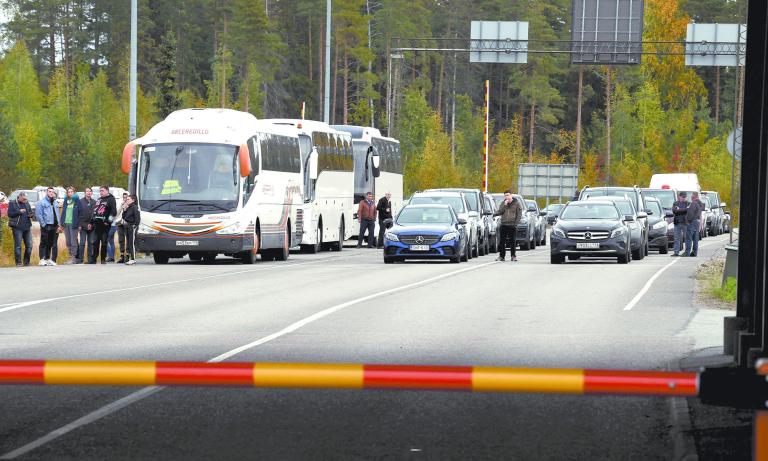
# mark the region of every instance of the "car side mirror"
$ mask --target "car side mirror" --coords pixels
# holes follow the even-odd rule
[[[635,220],[634,216],[630,215],[625,215],[624,220],[626,222],[634,222]]]
[[[722,202],[718,205],[722,208],[724,208],[726,205],[726,203],[724,202]]]
[[[648,216],[648,214],[644,212],[640,211],[642,212],[637,213],[637,218],[640,219],[647,218]]]
[[[382,221],[384,225],[388,228],[392,227],[393,223],[393,219],[392,218],[388,218]]]
[[[646,209],[645,212],[648,215],[646,216],[650,216],[654,215],[653,211],[649,209]]]
[[[536,211],[535,207],[529,207],[528,210],[530,212],[534,212]]]
[[[466,225],[467,224],[467,220],[462,218],[458,218],[458,223],[462,225]]]
[[[665,213],[665,217],[668,218],[672,218],[674,217],[674,213],[671,211],[666,211]]]
[[[547,216],[547,212],[545,211],[540,211],[539,214],[539,216]]]
[[[493,216],[493,212],[488,211],[483,213],[483,216]]]

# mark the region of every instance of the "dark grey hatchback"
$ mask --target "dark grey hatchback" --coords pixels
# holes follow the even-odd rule
[[[583,256],[604,257],[616,257],[621,264],[625,264],[631,261],[630,233],[625,223],[628,220],[634,220],[633,216],[622,216],[619,210],[614,203],[609,201],[590,200],[569,202],[561,212],[557,222],[552,229],[550,246],[551,250],[551,264],[560,264],[564,262],[567,256],[571,259],[578,259]]]

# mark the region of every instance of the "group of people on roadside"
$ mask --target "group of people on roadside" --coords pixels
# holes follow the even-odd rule
[[[9,225],[13,231],[15,264],[20,267],[29,265],[33,248],[32,223],[34,217],[40,225],[40,239],[39,248],[40,266],[57,266],[59,234],[63,233],[70,256],[68,264],[96,264],[97,260],[102,264],[115,261],[115,251],[114,234],[118,235],[120,258],[117,262],[131,265],[135,263],[134,234],[140,222],[140,216],[135,195],[123,194],[121,207],[117,207],[117,202],[107,186],[100,186],[99,197],[94,200],[92,188],[86,188],[84,196],[80,198],[76,195],[74,187],[69,186],[66,191],[66,197],[60,207],[54,188],[48,186],[45,196],[35,203],[34,210],[25,193],[20,191],[18,198],[9,204],[8,213]]]
[[[357,248],[361,248],[365,236],[367,231],[367,240],[368,248],[383,248],[384,235],[387,227],[386,220],[392,218],[392,212],[391,193],[387,192],[374,204],[373,192],[367,192],[364,199],[358,205],[357,217],[360,227]],[[375,224],[378,217],[379,228],[378,237],[375,243],[374,240]]]
[[[698,243],[700,235],[701,223],[701,215],[705,208],[704,204],[700,201],[698,192],[692,192],[691,202],[687,201],[687,193],[682,191],[678,193],[678,200],[673,203],[674,225],[674,245],[672,257],[696,257],[698,252]]]

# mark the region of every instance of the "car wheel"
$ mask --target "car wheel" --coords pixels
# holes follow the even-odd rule
[[[534,232],[533,239],[530,243],[529,248],[531,250],[535,250],[536,246],[536,242],[537,240]]]
[[[527,251],[531,249],[530,246],[530,244],[531,240],[527,238],[526,241],[521,243],[520,245],[520,249],[523,250]]]
[[[475,243],[474,248],[473,246],[472,254],[473,258],[478,258],[479,256],[479,247],[480,249],[479,242],[479,238]]]
[[[617,261],[620,264],[628,264],[630,261],[631,257],[629,253],[626,254],[618,256]]]
[[[468,245],[469,244],[465,243],[463,248],[463,252],[461,254],[460,259],[462,262],[466,262],[469,260],[469,256],[468,254],[469,252]]]
[[[395,258],[391,257],[386,257],[386,255],[383,259],[385,264],[390,264],[394,263]]]
[[[479,256],[484,256],[487,254],[486,247],[487,241],[484,240],[480,245],[479,243],[478,252]]]
[[[644,256],[644,252],[642,247],[641,247],[636,250],[632,250],[631,255],[632,258],[636,260],[642,260]]]
[[[668,254],[668,242],[665,241],[663,245],[659,247],[659,254]]]
[[[450,263],[456,264],[460,263],[460,256],[450,257]]]
[[[546,229],[543,234],[542,239],[540,243],[541,246],[546,246],[547,244],[547,236]]]
[[[552,254],[551,257],[551,264],[560,264],[564,263],[565,259],[566,258],[562,255],[556,255]]]

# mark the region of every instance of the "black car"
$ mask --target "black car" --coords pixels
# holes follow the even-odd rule
[[[406,205],[394,220],[385,220],[386,224],[392,224],[385,234],[384,245],[384,260],[387,264],[408,259],[447,259],[454,263],[468,260],[469,248],[466,226],[466,220],[459,218],[453,208],[449,205]]]
[[[677,199],[677,191],[674,189],[660,189],[645,188],[641,189],[644,198],[655,198],[660,202],[661,206],[667,216],[667,212],[672,212],[673,204]],[[669,243],[669,248],[672,248],[674,244],[674,231],[673,214],[672,217],[667,217],[666,219],[668,224],[672,224],[668,228],[667,235],[667,239]]]
[[[572,256],[574,260],[585,256],[592,257],[616,257],[619,263],[624,264],[631,262],[630,232],[626,225],[626,221],[634,221],[633,216],[623,216],[615,204],[610,201],[590,200],[570,202],[566,205],[552,231],[550,238],[551,258],[551,264],[560,264],[565,262],[566,256]]]
[[[674,224],[671,224],[667,221],[674,216],[671,210],[665,210],[659,200],[653,197],[646,197],[645,201],[648,211],[648,218],[650,227],[649,236],[649,247],[653,249],[658,249],[660,254],[667,254],[669,246],[668,230],[674,230]]]
[[[559,203],[557,204],[550,204],[544,209],[547,213],[546,217],[548,225],[554,225],[555,221],[556,221],[558,216],[564,205]]]

